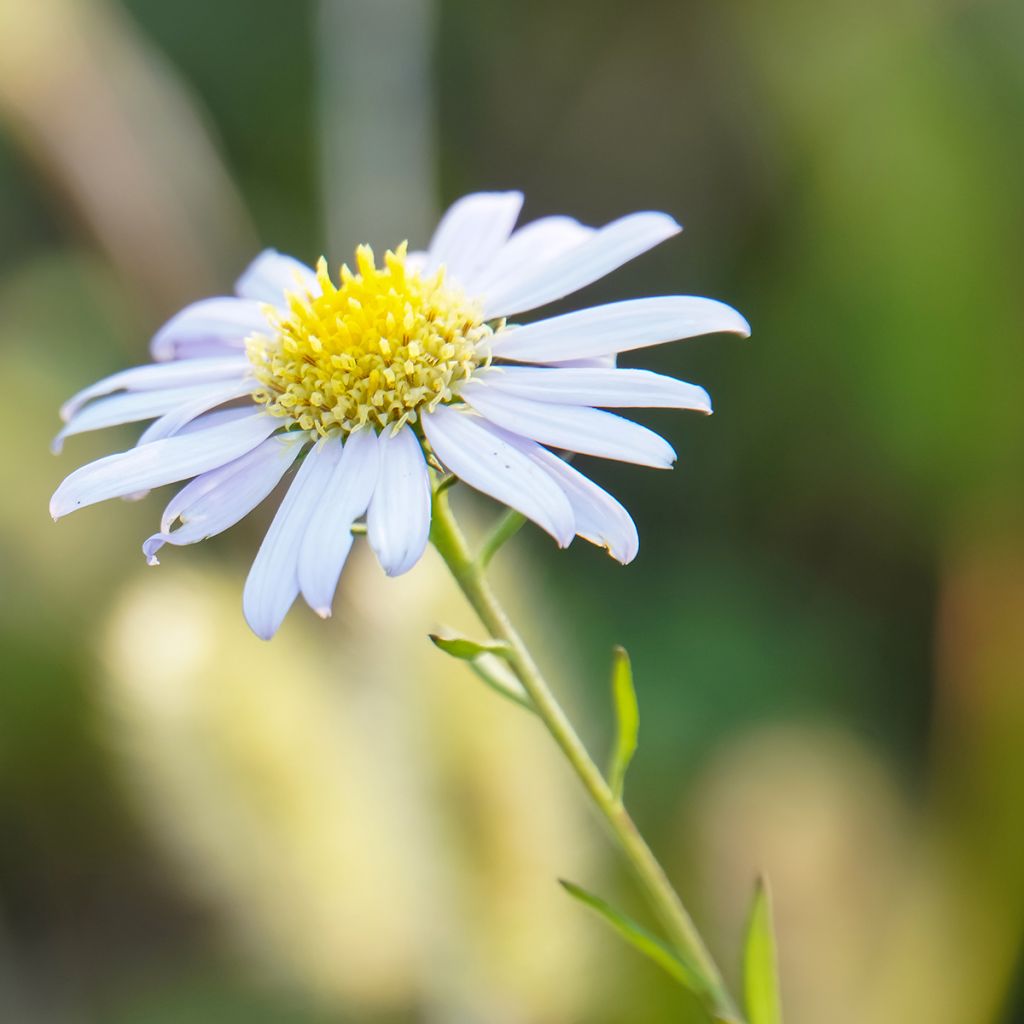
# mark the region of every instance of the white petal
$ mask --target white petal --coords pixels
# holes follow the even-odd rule
[[[261,310],[263,304],[254,300],[228,297],[217,297],[198,301],[184,308],[160,328],[151,340],[150,351],[156,361],[186,358],[224,356],[243,350],[245,338],[254,333],[265,333],[268,329],[268,322]]]
[[[628,512],[615,498],[564,460],[537,443],[490,426],[494,431],[523,452],[557,481],[569,500],[575,517],[577,535],[601,547],[605,547],[614,558],[624,564],[631,562],[638,552],[639,540],[635,524]]]
[[[317,442],[307,455],[282,502],[261,545],[246,581],[243,597],[244,615],[253,632],[262,639],[269,640],[277,630],[299,592],[297,564],[301,544],[310,519],[322,499],[327,484],[342,453],[340,438],[333,434]]]
[[[196,417],[181,427],[176,433],[182,435],[208,429],[241,419],[251,417],[253,413],[252,406],[248,405],[242,407],[230,407],[216,410]],[[147,489],[128,495],[123,495],[121,500],[130,501],[138,501],[146,497],[151,492]],[[136,443],[136,447],[145,442],[146,431]]]
[[[379,467],[377,481],[367,516],[368,540],[385,572],[390,576],[400,575],[409,570],[421,557],[428,541],[431,516],[431,488],[429,475],[421,445],[410,427],[406,426],[393,435],[387,429],[378,436]]]
[[[617,354],[583,359],[559,361],[555,362],[545,361],[542,365],[554,367],[579,368],[614,368],[617,364]]]
[[[269,248],[262,252],[254,259],[236,282],[235,291],[239,297],[268,303],[280,307],[286,306],[285,293],[290,292],[304,292],[319,294],[321,290],[314,271],[301,261]]]
[[[429,253],[425,251],[413,250],[409,250],[406,256],[406,265],[407,271],[417,273],[423,273],[428,265]]]
[[[521,275],[529,268],[535,268],[548,263],[565,252],[575,247],[595,233],[596,229],[584,225],[572,218],[564,216],[549,216],[534,221],[516,230],[485,268],[481,269],[474,281],[474,287],[481,295],[485,295],[512,274]]]
[[[592,368],[565,368],[502,366],[489,368],[481,373],[472,385],[465,385],[463,389],[482,387],[543,402],[613,408],[648,407],[690,409],[711,413],[711,402],[707,392],[699,386],[642,369]]]
[[[365,513],[370,502],[378,474],[378,440],[372,429],[361,429],[351,434],[345,443],[341,457],[308,524],[300,549],[297,572],[300,590],[309,606],[322,617],[329,617],[339,578],[352,545],[351,527],[354,521]]]
[[[197,385],[217,380],[241,376],[249,370],[250,364],[246,356],[235,356],[195,359],[149,364],[118,372],[80,391],[65,403],[60,410],[60,418],[66,422],[90,400],[118,391],[145,391]]]
[[[170,533],[179,519],[194,518],[190,511],[202,503],[207,496],[221,488],[242,470],[263,461],[276,448],[282,452],[289,450],[292,445],[307,442],[309,435],[305,432],[292,431],[274,435],[241,457],[195,477],[170,499],[161,517],[160,528],[161,533]]]
[[[461,390],[464,400],[491,422],[511,432],[560,449],[658,468],[670,468],[675,459],[675,452],[667,441],[649,429],[614,414],[587,407],[561,405],[499,394],[493,389],[466,386]]]
[[[308,439],[306,432],[291,431],[273,436],[245,455],[224,466],[193,478],[168,504],[161,521],[161,531],[148,539],[142,547],[150,565],[157,564],[156,552],[166,543],[177,545],[192,544],[222,532],[242,519],[272,492],[300,452]],[[181,527],[171,529],[180,517]]]
[[[50,448],[56,453],[60,451],[66,437],[121,424],[156,418],[177,409],[214,399],[197,410],[202,411],[227,400],[215,397],[225,392],[235,398],[240,386],[236,379],[226,385],[222,382],[208,383],[193,386],[117,394],[94,402],[75,415],[55,437]],[[250,390],[254,385],[250,383],[245,390]]]
[[[51,499],[50,514],[56,519],[78,509],[107,499],[126,495],[188,478],[218,467],[250,451],[281,426],[281,421],[264,413],[256,413],[246,418],[201,431],[169,438],[99,459],[76,470],[61,483]]]
[[[748,336],[751,330],[745,319],[728,305],[708,298],[685,296],[667,296],[630,300],[592,307],[522,326],[511,327],[497,333],[490,344],[494,356],[509,360],[547,363],[597,357],[710,333],[727,332]]]
[[[567,547],[575,533],[575,522],[569,500],[556,483],[521,451],[487,428],[479,418],[453,408],[441,406],[422,418],[424,432],[435,454],[451,472],[473,488],[520,512],[554,537],[560,547]]]
[[[214,410],[197,417],[183,426],[176,433],[180,435],[187,434],[217,426],[251,416],[253,411],[251,406],[246,405]]]
[[[475,193],[457,200],[444,214],[431,240],[427,268],[433,271],[443,264],[452,278],[470,291],[475,274],[487,265],[508,239],[522,206],[523,196],[520,192]]]
[[[139,439],[138,444],[147,444],[157,440],[175,435],[198,417],[212,409],[227,402],[250,395],[258,386],[253,379],[226,385],[222,385],[210,390],[206,395],[198,396],[172,410],[150,425]],[[247,411],[252,412],[254,407],[248,406]]]
[[[625,263],[679,232],[681,228],[669,215],[656,212],[642,212],[629,215],[600,228],[585,240],[554,259],[538,265],[525,266],[512,271],[485,294],[484,308],[487,318],[496,318],[539,307],[574,292],[603,277]]]

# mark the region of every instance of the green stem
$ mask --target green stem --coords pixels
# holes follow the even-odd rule
[[[506,658],[529,696],[534,710],[571,765],[635,873],[653,909],[678,950],[702,980],[706,990],[701,994],[713,1016],[734,1021],[739,1017],[719,971],[691,919],[662,868],[621,802],[617,799],[585,747],[486,580],[480,558],[475,560],[450,508],[447,493],[435,494],[431,540],[490,636],[508,643],[510,650]]]

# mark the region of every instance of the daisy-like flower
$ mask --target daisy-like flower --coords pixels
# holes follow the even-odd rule
[[[248,624],[262,639],[273,636],[299,593],[320,616],[329,615],[339,578],[353,541],[353,525],[365,517],[367,539],[386,573],[397,576],[414,566],[428,544],[433,473],[445,471],[535,522],[564,547],[577,535],[606,548],[621,563],[632,561],[639,546],[634,522],[618,501],[551,450],[567,451],[661,468],[671,467],[676,455],[664,438],[607,408],[658,407],[712,411],[703,388],[644,370],[615,367],[620,352],[714,332],[750,333],[746,321],[731,307],[705,297],[649,297],[601,305],[520,325],[508,319],[573,293],[679,232],[678,223],[662,212],[637,212],[595,229],[563,216],[543,217],[514,230],[523,196],[508,192],[466,195],[445,213],[426,252],[408,252],[405,243],[386,253],[380,266],[366,245],[334,280],[322,258],[315,269],[269,249],[256,258],[237,283],[236,296],[202,299],[176,314],[151,340],[153,363],[114,374],[78,393],[64,405],[56,449],[71,435],[122,423],[152,420],[134,447],[79,468],[60,484],[49,505],[54,519],[105,499],[133,496],[175,481],[190,480],[170,501],[143,551],[152,565],[161,546],[192,544],[232,527],[270,494],[293,467],[297,468],[248,575],[243,604]]]

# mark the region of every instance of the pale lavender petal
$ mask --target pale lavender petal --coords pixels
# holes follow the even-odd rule
[[[485,295],[512,275],[523,275],[528,269],[533,269],[546,264],[579,244],[595,233],[595,229],[566,216],[549,216],[531,222],[516,230],[474,280],[475,291],[480,295]]]
[[[612,355],[581,359],[560,361],[554,362],[548,361],[544,361],[543,365],[553,367],[578,368],[614,368],[617,364],[617,354],[610,354]]]
[[[592,307],[526,325],[507,328],[497,333],[491,341],[491,351],[496,357],[523,362],[549,363],[603,356],[710,333],[725,332],[748,336],[751,330],[745,319],[728,305],[708,298],[688,296],[664,296],[630,300]]]
[[[175,434],[182,435],[208,429],[241,419],[252,417],[254,408],[250,405],[218,409],[198,416],[183,425]],[[148,489],[128,495],[123,495],[121,500],[130,501],[135,501],[143,499],[150,493]],[[145,442],[145,432],[136,443],[136,446]]]
[[[655,212],[642,212],[629,215],[600,228],[579,244],[551,260],[538,265],[524,266],[509,274],[486,293],[484,307],[487,318],[496,318],[539,307],[574,292],[603,277],[625,263],[679,232],[680,226],[667,214]]]
[[[77,393],[60,408],[60,418],[67,423],[89,400],[123,390],[131,392],[157,390],[195,385],[243,375],[250,369],[249,359],[242,355],[215,358],[195,359],[149,364],[118,372],[101,380]]]
[[[281,426],[281,421],[264,413],[257,413],[246,418],[186,435],[179,435],[99,459],[76,470],[61,483],[51,499],[50,512],[55,519],[88,505],[185,479],[216,468],[250,451]]]
[[[201,415],[218,406],[230,401],[248,396],[259,386],[253,379],[224,385],[211,390],[207,394],[197,396],[187,403],[183,403],[163,416],[148,427],[140,438],[138,444],[147,444],[157,440],[175,435]],[[246,406],[246,411],[253,412],[253,406]]]
[[[226,383],[222,382],[206,383],[193,386],[117,394],[91,403],[75,415],[54,438],[50,448],[56,453],[60,451],[67,437],[107,427],[159,417],[173,410],[199,405],[201,412],[226,400],[217,396],[226,392],[235,398],[240,386],[237,380]]]
[[[296,430],[272,436],[250,452],[228,464],[193,479],[168,504],[161,521],[161,532],[153,535],[143,545],[143,551],[150,565],[158,564],[156,553],[164,544],[183,545],[195,543],[222,532],[242,519],[272,492],[308,441],[308,434]],[[182,524],[176,529],[172,528],[179,518]]]
[[[268,322],[262,311],[263,304],[254,300],[228,297],[216,297],[198,301],[186,307],[174,316],[157,331],[150,344],[151,354],[156,361],[201,357],[226,356],[243,351],[246,337],[268,331]]]
[[[385,429],[378,437],[379,467],[377,480],[367,517],[368,540],[388,576],[397,576],[409,570],[421,557],[428,541],[431,516],[431,484],[421,445],[410,427],[404,426],[396,435]]]
[[[342,456],[325,488],[319,504],[310,519],[300,547],[297,572],[300,591],[311,608],[324,618],[329,616],[340,576],[352,545],[352,523],[367,511],[378,475],[379,454],[377,438],[372,429],[364,428],[351,434],[344,445]]]
[[[427,269],[434,270],[443,264],[449,275],[466,289],[471,290],[475,274],[487,265],[508,239],[522,205],[523,197],[521,192],[477,193],[465,196],[451,205],[442,218],[430,243]]]
[[[711,413],[710,397],[702,387],[646,370],[620,368],[566,368],[502,366],[488,368],[470,385],[464,385],[463,391],[480,387],[537,401],[610,408],[651,407],[689,409]]]
[[[244,615],[253,632],[262,639],[269,640],[276,632],[299,592],[297,565],[301,544],[310,519],[323,497],[325,489],[342,453],[340,437],[333,435],[322,439],[309,451],[281,504],[261,545],[246,581],[243,597]]]
[[[423,273],[428,265],[429,253],[425,251],[417,250],[409,250],[406,256],[406,267],[408,272],[413,273]]]
[[[562,548],[568,545],[575,533],[575,522],[569,500],[552,478],[524,454],[485,426],[478,417],[451,407],[440,406],[422,418],[424,432],[435,454],[453,474],[475,489],[520,512],[550,534]]]
[[[577,535],[605,549],[618,561],[626,565],[635,558],[639,547],[639,538],[635,524],[626,509],[610,494],[555,454],[537,443],[515,435],[496,427],[488,426],[508,442],[518,448],[557,481],[569,500],[574,514]]]
[[[239,297],[268,303],[282,308],[286,306],[285,294],[291,292],[320,294],[321,290],[314,271],[301,261],[269,248],[262,252],[254,259],[236,282],[235,291]]]
[[[200,430],[204,430],[251,416],[254,410],[248,405],[217,409],[199,416],[185,424],[175,433],[179,435],[188,434]],[[285,421],[281,420],[281,425],[285,426]]]
[[[467,386],[461,390],[464,400],[491,422],[511,432],[554,447],[585,454],[659,468],[670,468],[675,459],[675,452],[663,438],[645,427],[611,413],[587,407],[559,405],[500,394],[491,389]]]

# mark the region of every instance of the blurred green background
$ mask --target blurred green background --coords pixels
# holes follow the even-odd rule
[[[789,1024],[981,1024],[1024,1021],[1020,942],[1024,925],[1024,211],[1024,4],[952,0],[864,0],[856,4],[687,0],[470,2],[466,0],[0,0],[0,336],[4,365],[4,495],[0,508],[0,1019],[19,1023],[283,1022],[625,1024],[703,1019],[686,998],[567,900],[553,879],[569,876],[644,915],[633,889],[543,734],[429,647],[424,634],[439,622],[473,627],[435,559],[391,582],[362,553],[347,570],[332,624],[297,610],[269,647],[248,634],[239,611],[242,581],[269,514],[148,570],[138,549],[160,511],[160,498],[90,509],[55,527],[45,514],[49,493],[73,466],[130,443],[131,434],[75,437],[59,461],[47,453],[60,400],[103,374],[145,360],[150,333],[182,303],[225,290],[261,244],[340,262],[358,242],[422,244],[443,204],[468,190],[523,187],[528,217],[563,211],[594,224],[643,207],[671,211],[687,231],[575,300],[677,292],[711,295],[736,305],[755,327],[751,341],[711,336],[627,359],[708,386],[716,416],[649,415],[681,452],[672,475],[588,460],[587,470],[627,502],[641,528],[641,556],[626,570],[581,541],[565,554],[528,529],[498,559],[498,579],[596,751],[608,742],[607,672],[612,642],[632,651],[641,701],[642,743],[627,792],[632,808],[733,978],[742,921],[757,871],[774,881]],[[478,525],[496,510],[460,496]]]

